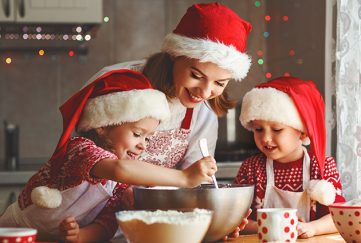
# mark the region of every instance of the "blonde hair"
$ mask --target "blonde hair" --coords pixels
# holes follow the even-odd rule
[[[175,88],[173,81],[173,61],[171,57],[168,53],[164,52],[160,52],[154,54],[148,58],[142,73],[149,78],[152,83],[153,87],[165,93],[168,99],[176,97]],[[219,117],[223,116],[227,114],[228,110],[236,106],[236,101],[230,99],[226,91],[225,91],[220,95],[208,101],[212,109],[216,114]]]

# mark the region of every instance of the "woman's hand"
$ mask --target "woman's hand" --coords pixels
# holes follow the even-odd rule
[[[253,210],[249,209],[246,216],[243,219],[240,225],[231,233],[223,238],[224,241],[226,241],[231,238],[235,238],[239,237],[240,233],[240,231],[241,231],[245,228],[248,223],[248,219],[249,215],[253,212],[251,211]]]
[[[62,239],[66,242],[71,243],[75,243],[79,242],[79,234],[80,228],[79,230],[79,225],[76,221],[74,217],[68,217],[62,221],[59,226],[60,233],[62,234]]]
[[[186,178],[186,183],[185,187],[194,187],[199,185],[203,182],[207,182],[212,183],[212,179],[211,176],[214,175],[217,170],[216,162],[214,158],[211,156],[207,156],[197,161],[187,168],[183,170],[183,172]]]

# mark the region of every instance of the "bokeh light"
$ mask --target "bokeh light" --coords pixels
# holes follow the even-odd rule
[[[289,72],[285,72],[283,75],[283,76],[288,77],[290,77],[291,76]]]
[[[258,50],[257,53],[258,56],[263,56],[263,51],[262,50]]]
[[[293,55],[294,57],[296,53],[294,49],[290,49],[288,53],[288,55],[292,57]]]

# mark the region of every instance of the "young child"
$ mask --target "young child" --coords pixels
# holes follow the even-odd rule
[[[341,187],[339,175],[334,158],[325,156],[325,142],[326,136],[324,122],[324,103],[321,95],[312,81],[306,81],[293,77],[281,77],[259,85],[244,95],[241,112],[240,119],[242,125],[253,132],[256,145],[262,153],[251,157],[244,161],[235,179],[235,184],[255,184],[255,193],[252,205],[253,212],[243,233],[257,233],[257,226],[255,218],[257,208],[271,208],[276,207],[297,208],[300,219],[298,226],[299,238],[305,238],[337,231],[328,210],[327,204],[346,201],[341,195]],[[310,145],[309,151],[303,145]]]
[[[161,185],[185,187],[194,187],[205,181],[211,182],[211,177],[216,171],[215,160],[211,157],[207,157],[198,161],[193,165],[184,171],[166,168],[135,160],[144,150],[147,144],[148,138],[155,130],[159,123],[169,116],[169,109],[166,97],[162,92],[153,89],[147,78],[140,73],[128,70],[114,70],[105,74],[78,92],[62,105],[60,109],[63,116],[63,132],[53,156],[29,181],[20,195],[17,202],[11,205],[0,218],[0,227],[29,227],[38,229],[38,239],[55,240],[60,240],[59,224],[68,216],[74,216],[82,227],[91,223],[115,192],[120,191],[127,186],[120,183],[127,183],[135,185]],[[79,136],[70,138],[71,133],[75,126]]]

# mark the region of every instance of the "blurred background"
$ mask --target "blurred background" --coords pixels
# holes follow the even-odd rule
[[[0,129],[0,160],[5,162],[0,164],[5,166],[6,151],[11,147],[21,164],[42,164],[50,157],[58,141],[62,128],[62,120],[58,107],[76,91],[80,89],[89,78],[104,66],[131,60],[142,59],[160,50],[163,38],[167,33],[171,32],[187,9],[192,3],[212,1],[172,0],[32,0],[21,1],[9,0],[1,2],[0,19],[0,121],[4,122],[4,129]],[[283,75],[291,75],[314,80],[324,95],[328,96],[325,78],[325,61],[326,0],[257,0],[225,0],[220,2],[231,8],[243,18],[252,23],[253,29],[249,36],[247,52],[252,56],[253,64],[247,78],[240,83],[231,83],[228,88],[232,98],[240,100],[244,94],[258,83]],[[238,120],[240,110],[239,106],[220,119],[219,134],[216,155],[218,162],[229,161],[238,162],[256,150],[251,133],[243,129]]]

